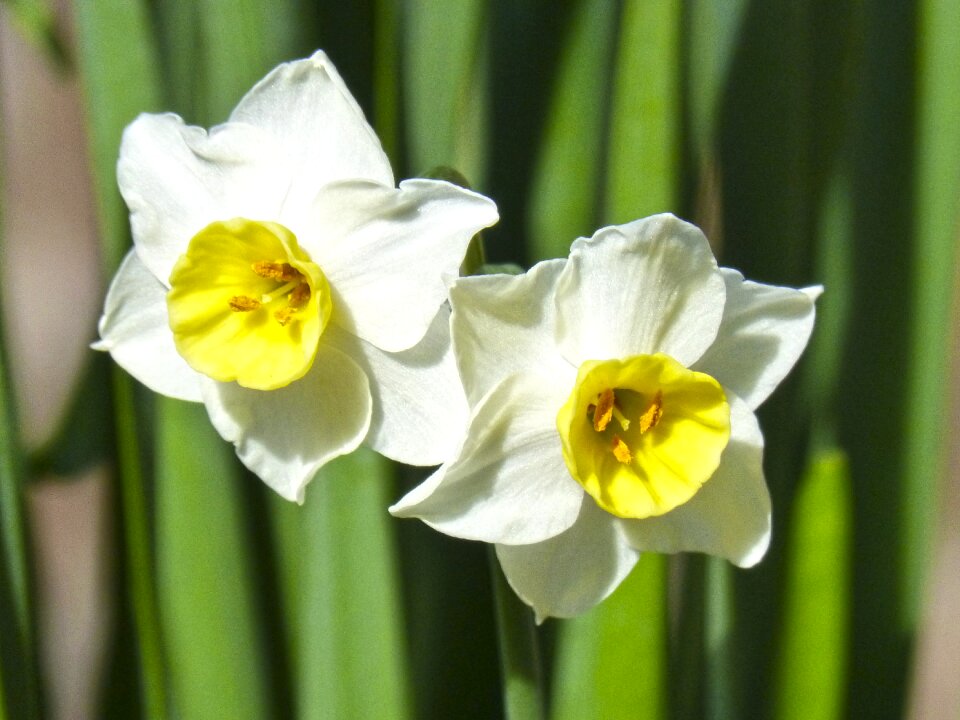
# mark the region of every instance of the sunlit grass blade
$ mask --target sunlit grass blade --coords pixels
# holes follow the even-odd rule
[[[845,716],[845,682],[849,647],[850,539],[853,524],[848,470],[845,455],[836,449],[816,453],[796,495],[790,518],[784,598],[785,602],[776,677],[775,715],[778,720],[837,720]]]
[[[483,55],[485,46],[483,28],[485,3],[473,0],[450,3],[438,3],[427,0],[416,0],[403,5],[403,66],[405,114],[411,171],[418,174],[440,165],[453,167],[466,176],[472,187],[482,186],[486,145],[483,106],[486,100]]]
[[[741,28],[748,3],[744,0],[732,0],[719,4],[711,0],[691,0],[684,4],[685,14],[684,28],[690,33],[687,42],[689,50],[688,73],[689,90],[690,128],[695,150],[701,155],[710,153],[716,141],[716,123],[735,48],[741,39]]]
[[[680,179],[681,81],[681,3],[676,0],[656,0],[652,2],[625,3],[620,21],[610,115],[610,133],[607,151],[607,174],[604,223],[622,223],[659,212],[669,211],[678,212],[676,205]]]
[[[533,612],[512,590],[499,564],[494,547],[489,545],[488,552],[494,595],[501,673],[502,695],[504,710],[503,715],[506,720],[546,720],[546,706],[543,689],[543,677],[539,645]]]
[[[839,386],[848,400],[838,406],[840,445],[848,455],[855,522],[852,548],[853,590],[850,616],[852,641],[857,649],[856,661],[849,666],[847,712],[866,717],[899,717],[904,709],[912,630],[905,633],[904,620],[914,589],[904,588],[906,527],[914,482],[932,482],[932,477],[909,479],[916,470],[906,465],[906,450],[916,429],[908,424],[913,399],[909,383],[915,349],[911,344],[914,313],[916,255],[914,242],[915,218],[911,194],[915,185],[915,116],[912,104],[901,99],[916,97],[916,9],[914,5],[876,4],[862,14],[862,45],[853,104],[850,183],[852,199],[852,263],[846,282],[850,290],[849,333]],[[892,167],[901,168],[895,178],[887,171]],[[930,378],[940,388],[940,378]]]
[[[666,562],[663,556],[644,554],[635,569],[614,593],[598,607],[575,619],[563,621],[558,630],[553,686],[553,709],[551,717],[557,720],[582,720],[626,717],[650,720],[667,717],[666,672],[667,649]]]
[[[373,111],[370,119],[377,132],[386,153],[393,163],[395,172],[399,169],[397,166],[400,143],[401,92],[400,75],[397,67],[400,54],[399,10],[396,0],[375,0],[373,51]]]
[[[856,45],[856,28],[851,7],[843,3],[810,5],[776,0],[745,5],[717,111],[714,131],[718,149],[714,203],[722,220],[721,264],[738,268],[748,277],[767,283],[801,286],[819,281],[814,272],[814,247],[823,200],[836,165],[849,114],[846,91],[852,82],[850,58]],[[731,662],[738,668],[749,667],[751,672],[731,674],[733,707],[745,716],[763,716],[772,712],[776,645],[770,641],[779,630],[786,533],[781,513],[788,513],[794,491],[803,472],[811,427],[823,419],[812,417],[810,404],[801,392],[802,363],[758,410],[765,441],[764,469],[773,504],[773,532],[769,552],[757,567],[733,574],[734,632],[731,643]]]
[[[706,563],[704,643],[706,673],[705,682],[705,708],[704,719],[709,720],[735,720],[744,716],[734,680],[737,674],[737,666],[733,652],[733,644],[735,640],[735,623],[733,583],[735,569],[724,558],[708,557]]]
[[[960,32],[960,4],[946,0],[927,0],[919,4],[917,84],[916,198],[913,287],[912,363],[907,388],[905,467],[909,468],[903,490],[904,531],[902,593],[904,597],[901,624],[905,631],[914,632],[929,562],[935,518],[935,506],[949,448],[956,440],[944,430],[946,423],[946,399],[942,382],[948,371],[949,334],[943,331],[950,323],[950,298],[960,224],[960,134],[948,130],[960,113],[960,44],[955,40]]]
[[[82,78],[104,266],[108,274],[115,269],[129,246],[128,215],[117,190],[115,171],[122,129],[140,112],[159,109],[160,93],[156,52],[146,6],[139,2],[79,0],[74,6],[77,34],[77,64]],[[132,381],[115,367],[113,377],[113,392],[117,445],[124,569],[135,637],[143,715],[154,720],[169,716],[161,635],[156,604],[152,533],[140,446],[145,440],[138,432]]]
[[[393,533],[395,526],[386,510],[393,497],[392,468],[387,461],[365,448],[324,466],[308,487],[305,505],[299,507],[277,498],[273,503],[273,516],[277,530],[286,624],[292,657],[297,715],[302,720],[348,718],[399,720],[411,716],[402,607]]]
[[[39,692],[30,570],[30,560],[28,555],[23,487],[23,455],[18,438],[15,409],[10,391],[6,352],[0,339],[0,718],[14,720],[39,718]]]
[[[787,533],[782,617],[778,635],[773,712],[777,719],[804,718],[823,720],[845,717],[847,660],[851,645],[849,614],[852,585],[851,548],[853,525],[851,485],[846,455],[836,447],[837,397],[841,391],[840,370],[849,317],[851,256],[851,190],[847,165],[840,161],[832,172],[822,199],[814,273],[826,290],[817,303],[817,322],[802,380],[804,401],[814,418],[811,442],[812,454],[784,524]]]
[[[145,3],[120,0],[78,0],[75,4],[78,46],[78,65],[81,73],[88,123],[100,231],[106,268],[111,271],[118,265],[129,245],[127,215],[117,188],[115,170],[122,130],[139,112],[159,110],[161,97],[156,50]]]
[[[616,4],[602,0],[582,0],[572,15],[555,77],[549,115],[542,138],[529,208],[528,220],[531,231],[531,255],[537,259],[566,256],[571,242],[579,235],[589,236],[596,228],[602,197],[607,111],[609,103],[609,78],[617,19]]]
[[[198,29],[202,40],[199,49],[200,65],[186,70],[201,73],[201,86],[198,92],[198,117],[191,121],[209,124],[223,122],[231,110],[252,85],[280,61],[294,59],[292,54],[301,47],[298,20],[294,0],[271,2],[264,0],[202,0],[196,7]]]
[[[187,717],[271,718],[267,660],[256,616],[255,588],[259,581],[251,561],[253,539],[237,489],[240,483],[255,481],[238,473],[232,450],[214,431],[202,405],[157,398],[156,503],[158,592],[175,715]]]

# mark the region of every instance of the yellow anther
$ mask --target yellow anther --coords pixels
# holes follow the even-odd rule
[[[593,412],[593,426],[595,431],[603,433],[613,416],[615,397],[613,390],[608,387],[598,395],[598,401]]]
[[[281,263],[262,261],[257,261],[252,264],[252,268],[255,273],[261,277],[275,280],[279,282],[287,283],[295,280],[304,281],[304,276],[290,264],[285,262]]]
[[[230,309],[236,312],[249,312],[257,309],[261,307],[261,303],[259,300],[243,295],[230,297],[229,303]]]
[[[274,317],[281,326],[286,326],[294,316],[297,311],[295,308],[289,306],[275,312]]]
[[[641,416],[639,420],[640,425],[639,430],[642,435],[656,426],[659,422],[663,413],[663,402],[662,391],[658,390],[655,395],[650,405],[647,409]]]
[[[629,464],[632,460],[632,455],[628,446],[618,435],[614,434],[612,444],[613,454],[618,461],[623,464]]]
[[[309,284],[305,282],[302,282],[295,287],[288,298],[289,306],[292,308],[300,308],[307,304],[311,296]]]

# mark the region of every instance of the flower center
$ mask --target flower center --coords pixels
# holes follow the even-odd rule
[[[590,361],[581,364],[573,391],[556,418],[568,470],[602,508],[621,518],[642,518],[661,515],[690,500],[715,471],[730,437],[729,405],[719,383],[708,375],[687,369],[665,354],[635,356],[624,360]]]
[[[177,350],[192,368],[220,382],[235,381],[245,387],[265,390],[283,387],[303,376],[311,367],[321,337],[332,311],[329,285],[322,271],[299,246],[294,234],[280,224],[238,218],[212,223],[191,239],[186,253],[179,258],[171,274],[167,301],[169,320]]]

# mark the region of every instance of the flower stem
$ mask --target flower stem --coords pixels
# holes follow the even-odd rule
[[[132,616],[136,640],[144,719],[157,720],[168,716],[169,710],[159,615],[157,604],[152,541],[152,532],[141,452],[140,428],[137,421],[132,380],[115,366],[112,377],[116,418],[123,540]]]
[[[543,688],[539,649],[532,610],[519,600],[508,585],[500,567],[492,545],[489,551],[490,567],[494,593],[504,705],[504,717],[508,720],[543,720],[546,716],[543,698]]]

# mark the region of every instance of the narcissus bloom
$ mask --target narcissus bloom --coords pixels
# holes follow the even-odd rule
[[[697,228],[668,214],[598,231],[573,243],[569,259],[542,262],[522,276],[493,275],[458,279],[451,287],[453,348],[472,412],[460,452],[390,509],[395,515],[418,517],[444,533],[493,543],[511,587],[542,617],[581,614],[611,593],[636,563],[641,551],[711,553],[746,568],[761,560],[770,538],[770,501],[762,470],[763,439],[753,412],[792,368],[810,338],[819,287],[799,290],[747,282],[738,271],[718,267],[705,237]]]
[[[411,464],[438,464],[458,441],[456,415],[467,412],[449,346],[444,276],[456,273],[472,235],[497,221],[496,206],[487,198],[442,181],[411,179],[396,187],[388,159],[354,99],[324,53],[277,67],[243,98],[226,123],[208,131],[187,125],[176,115],[141,115],[124,132],[118,166],[119,188],[130,210],[134,244],[109,288],[97,348],[110,351],[118,363],[151,389],[174,398],[204,403],[215,428],[235,446],[242,461],[285,498],[302,501],[306,484],[324,462],[354,449],[363,441],[389,457]]]

